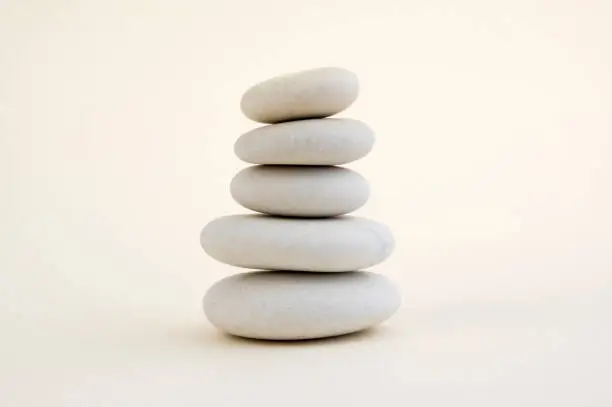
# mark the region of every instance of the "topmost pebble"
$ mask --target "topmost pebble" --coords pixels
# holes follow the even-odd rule
[[[275,77],[259,83],[247,90],[241,99],[241,110],[251,120],[262,123],[271,124],[289,121],[329,117],[338,113],[349,107],[357,98],[359,91],[359,84],[357,76],[352,72],[342,68],[334,67],[325,67],[306,70]]]

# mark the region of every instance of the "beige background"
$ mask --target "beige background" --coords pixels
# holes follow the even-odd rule
[[[0,0],[0,345],[0,405],[4,407],[44,406],[277,406],[350,405],[610,407],[612,274],[612,7],[609,1],[477,1],[473,0],[359,1],[90,1]],[[285,72],[326,65],[342,66],[358,73],[363,87],[358,101],[340,116],[362,119],[377,131],[377,143],[370,156],[350,166],[371,180],[374,197],[358,213],[390,224],[398,240],[394,256],[374,270],[391,275],[404,293],[404,305],[398,314],[374,334],[300,345],[267,345],[219,337],[202,316],[200,300],[210,283],[238,270],[213,262],[198,246],[199,229],[216,216],[244,211],[229,197],[228,182],[243,165],[231,152],[237,136],[257,125],[241,116],[238,103],[242,92],[257,81]]]

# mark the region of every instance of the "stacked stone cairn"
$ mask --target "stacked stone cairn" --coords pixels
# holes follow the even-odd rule
[[[234,145],[235,154],[249,165],[232,178],[230,189],[233,199],[252,213],[224,216],[213,220],[204,227],[200,235],[200,243],[205,252],[214,259],[225,264],[248,270],[222,279],[210,287],[203,300],[204,312],[209,321],[222,332],[241,337],[269,340],[297,340],[330,337],[352,333],[375,327],[392,316],[400,306],[401,297],[398,289],[387,277],[364,269],[380,264],[390,256],[395,246],[393,235],[385,225],[369,219],[348,214],[364,206],[370,195],[369,183],[358,173],[342,166],[362,158],[372,150],[375,139],[373,131],[363,122],[347,118],[329,118],[346,109],[358,98],[359,84],[356,74],[342,68],[322,67],[280,76],[258,83],[246,91],[241,100],[241,110],[249,119],[266,125],[243,134]]]

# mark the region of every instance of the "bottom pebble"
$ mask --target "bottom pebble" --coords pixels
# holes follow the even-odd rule
[[[362,271],[335,273],[323,273],[268,271],[257,271],[237,274],[223,279],[214,284],[205,295],[203,302],[204,311],[209,321],[220,330],[233,335],[256,339],[279,340],[294,340],[330,337],[352,333],[376,326],[392,316],[400,306],[401,296],[397,288],[387,277],[370,272]]]

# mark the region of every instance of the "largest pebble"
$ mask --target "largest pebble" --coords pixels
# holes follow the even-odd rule
[[[247,338],[275,340],[292,340],[322,338],[357,332],[380,324],[393,315],[401,304],[400,292],[387,277],[369,272],[336,273],[324,275],[316,273],[282,272],[248,272],[231,276],[219,281],[209,289],[203,301],[204,311],[211,323],[224,332]]]

